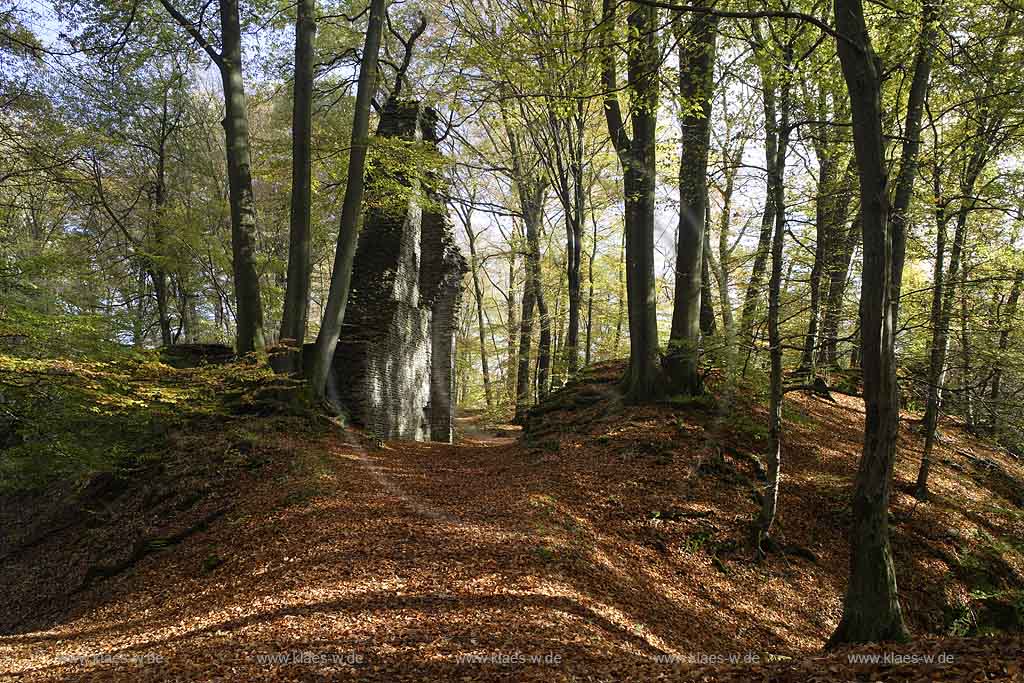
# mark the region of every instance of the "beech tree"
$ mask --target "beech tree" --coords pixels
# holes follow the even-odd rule
[[[938,204],[935,214],[937,233],[931,319],[932,334],[926,383],[926,403],[923,424],[925,441],[914,494],[923,501],[928,499],[928,480],[945,378],[950,325],[957,286],[963,287],[966,271],[961,267],[968,235],[969,221],[975,207],[976,188],[982,173],[1000,144],[1007,140],[1006,113],[993,90],[995,84],[983,75],[977,74],[984,82],[977,102],[969,102],[973,128],[954,149],[961,171],[957,181],[960,199],[955,213],[954,232],[947,271],[943,273],[948,222],[954,218],[944,197],[942,170],[938,165],[933,170],[933,190]],[[1016,16],[1011,14],[1005,19],[1004,28],[996,42],[996,61],[1005,51]]]
[[[628,132],[618,97],[617,58],[613,40],[618,16],[615,0],[604,0],[602,13],[604,29],[602,81],[605,91],[604,107],[608,130],[622,168],[625,211],[625,246],[627,302],[630,343],[629,367],[624,383],[626,399],[637,403],[651,400],[666,392],[666,381],[662,370],[659,350],[654,279],[654,224],[656,165],[655,141],[659,90],[658,82],[657,9],[649,4],[631,3],[625,47],[628,65],[626,92],[629,101],[632,130]]]
[[[676,39],[679,43],[679,95],[682,112],[680,119],[682,138],[679,173],[679,216],[675,273],[675,292],[671,332],[665,364],[673,387],[685,394],[695,395],[702,392],[699,364],[702,310],[709,311],[710,298],[702,295],[710,284],[706,275],[708,261],[704,248],[706,234],[708,149],[710,144],[711,112],[713,99],[715,51],[718,19],[713,15],[697,13],[691,16],[684,29],[682,16],[675,17]],[[714,319],[713,313],[705,323],[709,328]]]
[[[316,19],[316,0],[300,0],[296,5],[292,139],[292,184],[290,208],[290,227],[288,255],[287,287],[284,298],[280,335],[281,340],[292,340],[297,347],[296,352],[290,355],[286,368],[294,371],[300,368],[303,344],[306,336],[312,259],[311,249],[312,131]]]
[[[366,161],[369,139],[370,107],[376,91],[377,77],[377,64],[386,9],[386,0],[372,0],[361,61],[354,110],[346,189],[342,206],[337,247],[331,277],[329,294],[316,344],[312,367],[309,372],[310,391],[314,397],[324,398],[328,377],[341,329],[350,291],[352,267],[356,249],[365,178]]]
[[[835,0],[837,48],[849,94],[854,128],[854,145],[860,181],[861,219],[864,249],[863,282],[860,316],[865,412],[864,448],[855,483],[852,508],[850,571],[840,624],[827,642],[830,647],[847,642],[905,640],[908,636],[901,611],[889,535],[889,499],[899,414],[895,367],[894,275],[896,271],[884,149],[883,114],[881,107],[881,64],[872,46],[860,0]]]
[[[171,0],[159,0],[170,15],[206,53],[218,68],[223,85],[225,114],[224,119],[232,232],[232,261],[236,306],[237,349],[239,353],[262,352],[265,347],[263,312],[259,275],[256,263],[257,218],[252,179],[248,107],[243,75],[242,48],[242,29],[238,0],[219,0],[220,48],[216,49],[214,40],[205,34],[202,22],[191,19]]]

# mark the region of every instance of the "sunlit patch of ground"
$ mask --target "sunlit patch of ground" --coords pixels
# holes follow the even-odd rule
[[[784,450],[778,539],[801,553],[777,553],[756,564],[745,544],[747,524],[755,512],[756,471],[743,454],[759,454],[758,415],[739,423],[714,406],[628,408],[594,401],[539,416],[521,442],[511,427],[486,428],[462,417],[457,445],[388,442],[383,448],[366,448],[349,436],[281,436],[300,457],[301,467],[272,467],[247,486],[228,515],[177,547],[143,558],[133,569],[83,590],[72,613],[31,631],[0,637],[0,676],[22,681],[622,680],[751,680],[743,658],[777,662],[757,675],[787,680],[853,680],[872,667],[853,668],[844,654],[814,658],[839,619],[847,560],[848,493],[860,446],[863,408],[857,399],[837,396],[838,406],[805,396],[792,396]],[[966,594],[942,558],[970,554],[979,527],[994,535],[1024,535],[1021,517],[992,511],[1009,505],[962,473],[940,463],[934,471],[935,503],[921,504],[901,491],[894,496],[894,543],[907,618],[917,634],[939,632],[944,603]],[[1013,681],[1020,639],[987,642],[926,640],[900,647],[901,653],[955,652],[955,663],[932,669],[888,667],[888,679],[928,675],[930,680],[966,680],[978,671]],[[961,449],[991,459],[1024,480],[1022,464],[949,428],[936,460],[962,463]],[[906,432],[895,477],[900,491],[915,477],[920,438]],[[707,659],[721,656],[726,664],[710,666]]]

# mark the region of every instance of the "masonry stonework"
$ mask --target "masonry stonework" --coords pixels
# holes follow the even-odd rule
[[[463,276],[469,267],[456,244],[451,223],[443,204],[433,189],[421,188],[418,178],[402,179],[412,192],[402,208],[377,208],[374,202],[365,214],[354,261],[350,299],[334,361],[334,378],[338,397],[352,420],[380,439],[431,440],[449,442],[453,439],[455,332],[457,327]],[[417,102],[388,102],[382,113],[377,135],[436,145],[436,114]]]

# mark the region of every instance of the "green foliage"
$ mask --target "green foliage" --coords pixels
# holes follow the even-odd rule
[[[967,601],[953,605],[946,610],[946,626],[951,635],[961,636],[990,634],[1008,630],[1018,631],[1024,628],[1024,588],[1017,573],[1013,568],[1024,561],[1024,543],[1021,539],[996,536],[980,528],[969,549],[962,553],[957,573],[967,584],[969,589]],[[1019,518],[1020,512],[999,509],[995,512],[1004,512]]]
[[[767,443],[769,432],[767,424],[748,413],[734,413],[729,420],[729,428],[742,439],[753,445],[753,447],[758,448],[764,447]]]
[[[131,353],[106,361],[26,359],[0,354],[0,434],[0,490],[6,491],[39,488],[54,480],[80,481],[102,470],[126,476],[167,453],[172,432],[209,420],[227,421],[236,408],[261,387],[272,386],[280,380],[267,367],[250,362],[177,370],[156,361],[152,353]]]
[[[0,319],[0,347],[17,356],[41,358],[49,357],[92,358],[109,356],[123,351],[123,347],[117,343],[118,320],[98,314],[76,314],[66,313],[48,314],[21,307],[12,307],[7,310],[7,315]]]
[[[212,572],[225,562],[225,559],[216,554],[211,554],[204,559],[202,564],[201,571],[204,574],[208,574]]]
[[[378,210],[386,213],[404,211],[410,201],[419,202],[426,207],[430,201],[427,192],[438,189],[438,178],[448,161],[434,149],[431,144],[420,141],[408,141],[392,137],[374,137],[370,149],[367,172],[368,183],[365,198],[365,208]]]
[[[685,552],[693,554],[699,553],[707,547],[713,538],[713,533],[706,530],[700,530],[687,535],[682,542],[682,547]]]

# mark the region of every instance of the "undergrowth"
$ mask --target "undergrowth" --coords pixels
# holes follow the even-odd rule
[[[54,481],[83,481],[102,471],[126,476],[163,457],[169,448],[169,436],[177,430],[217,427],[235,415],[278,410],[303,411],[298,383],[276,376],[268,367],[252,360],[180,370],[161,363],[154,352],[132,352],[108,360],[36,359],[0,355],[0,492],[34,491]]]

